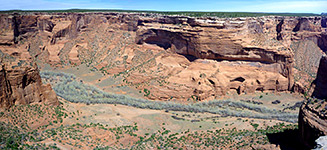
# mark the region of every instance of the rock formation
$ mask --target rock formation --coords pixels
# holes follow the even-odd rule
[[[327,135],[327,112],[326,110],[327,106],[327,102],[324,100],[314,99],[310,99],[310,100],[306,102],[302,105],[300,109],[299,122],[299,128],[303,142],[308,148],[313,148],[315,145],[315,140],[320,136],[322,136]]]
[[[51,88],[50,84],[44,85],[41,80],[37,66],[35,63],[27,63],[26,61],[18,60],[17,61],[12,57],[4,55],[2,52],[0,66],[0,108],[8,108],[13,105],[18,104],[44,103],[50,105],[58,105],[59,102],[55,93]],[[9,57],[12,60],[8,60]]]
[[[269,16],[263,17],[229,18],[204,17],[200,18],[180,16],[167,16],[151,14],[123,13],[54,13],[48,14],[36,13],[28,14],[0,14],[1,23],[0,46],[6,53],[19,55],[22,59],[36,59],[41,64],[49,64],[54,67],[75,66],[85,64],[103,72],[108,76],[123,76],[120,84],[114,86],[128,86],[140,91],[147,89],[152,92],[146,98],[163,100],[174,99],[184,100],[191,99],[203,100],[216,98],[230,92],[243,93],[251,93],[257,91],[282,91],[293,90],[304,91],[303,83],[294,83],[294,66],[299,70],[315,72],[318,67],[318,62],[313,66],[302,67],[300,63],[294,63],[294,59],[315,60],[322,50],[326,51],[326,22],[324,17],[287,17]],[[315,50],[317,55],[300,55],[310,50]],[[310,45],[304,49],[297,45],[306,44],[305,41],[311,41]],[[307,79],[296,79],[300,82],[307,82]]]
[[[327,94],[326,96],[327,88],[327,56],[323,56],[320,61],[319,69],[318,70],[317,77],[314,83],[315,84],[315,88],[312,97],[314,97],[315,98],[310,98],[302,105],[300,109],[299,122],[299,127],[301,134],[302,139],[305,144],[310,148],[312,148],[316,145],[314,141],[320,136],[322,136],[327,135]]]
[[[317,74],[316,80],[314,81],[315,83],[315,88],[313,93],[312,96],[313,97],[320,99],[326,99],[327,101],[327,56],[325,55],[320,59],[320,63],[319,68]]]

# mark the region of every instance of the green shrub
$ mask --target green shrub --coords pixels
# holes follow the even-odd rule
[[[146,96],[146,97],[150,95],[150,91],[148,89],[144,89],[143,92],[144,92],[144,96]]]

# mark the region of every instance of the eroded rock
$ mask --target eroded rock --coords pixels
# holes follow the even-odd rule
[[[299,122],[299,128],[301,135],[300,133],[303,143],[309,148],[314,148],[316,139],[321,136],[327,135],[327,112],[326,110],[327,106],[327,102],[324,100],[310,99],[302,105],[300,109]]]
[[[314,98],[310,98],[301,106],[300,110],[299,119],[299,128],[301,133],[301,137],[306,146],[310,148],[314,148],[315,144],[315,141],[318,137],[327,135],[327,96],[326,94],[327,90],[326,85],[327,87],[327,60],[325,55],[321,59],[317,75],[315,82],[315,88],[312,97]]]
[[[46,85],[42,84],[41,78],[39,74],[39,71],[35,63],[27,63],[29,62],[19,60],[10,62],[6,62],[6,60],[2,59],[0,71],[0,107],[8,108],[13,105],[20,104],[43,103],[50,105],[58,105],[59,103],[55,92],[54,92],[49,84]]]
[[[113,76],[124,73],[124,81],[121,85],[127,85],[139,91],[146,89],[152,92],[146,98],[165,100],[174,99],[185,100],[189,99],[202,100],[213,99],[234,92],[240,94],[258,91],[283,91],[292,90],[304,93],[305,79],[294,82],[293,66],[301,67],[302,63],[294,63],[294,52],[297,60],[312,60],[316,62],[314,58],[325,45],[324,30],[325,23],[321,17],[280,17],[276,16],[235,18],[222,18],[206,17],[198,18],[182,16],[165,16],[153,14],[121,13],[52,13],[47,15],[40,13],[23,14],[4,14],[0,16],[3,33],[13,33],[0,36],[0,42],[4,43],[0,47],[9,53],[16,54],[25,59],[36,59],[44,64],[49,64],[54,67],[71,66],[86,64]],[[304,66],[314,72],[317,67],[317,63],[312,66]],[[306,55],[311,49],[315,45],[315,53],[311,55]],[[297,48],[302,44],[310,46],[301,49]]]

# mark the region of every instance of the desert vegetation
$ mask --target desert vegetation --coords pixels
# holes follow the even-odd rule
[[[70,118],[78,118],[78,111],[76,112],[70,113],[61,106],[33,105],[16,105],[9,109],[0,111],[0,149],[59,149],[57,143],[62,146],[66,146],[78,148],[86,147],[93,148],[103,147],[117,143],[116,149],[122,146],[117,144],[125,137],[133,137],[137,135],[134,132],[138,130],[136,125],[124,126],[113,128],[109,128],[101,124],[81,124],[77,123],[67,124],[63,120]],[[91,131],[101,132],[103,134],[97,134],[98,137],[92,136]],[[106,135],[105,139],[99,137],[105,134]]]
[[[280,110],[272,109],[260,105],[252,104],[240,101],[224,100],[216,100],[201,102],[192,102],[185,104],[169,101],[152,101],[144,99],[130,97],[125,95],[121,95],[109,93],[103,91],[94,86],[86,84],[78,80],[75,76],[71,74],[48,71],[42,71],[41,76],[45,82],[51,83],[57,95],[71,102],[78,103],[95,104],[99,103],[114,104],[118,104],[130,106],[147,109],[166,110],[180,111],[193,112],[206,112],[216,114],[223,116],[247,117],[251,118],[268,119],[275,119],[283,121],[293,122],[293,123],[297,122],[298,114],[291,113]]]
[[[306,103],[306,104],[309,108],[313,109],[318,112],[322,114],[327,114],[327,101],[324,99],[320,99],[309,97]]]
[[[64,118],[68,117],[67,113],[65,113],[65,108],[58,106],[58,107],[43,105],[34,104],[36,105],[15,105],[9,109],[0,111],[0,148],[11,149],[31,149],[35,148],[37,149],[43,146],[50,148],[54,147],[44,145],[39,143],[30,145],[26,143],[34,142],[38,142],[43,141],[46,137],[41,136],[42,132],[50,128],[59,125],[57,124],[62,124]]]
[[[99,123],[90,123],[84,124],[71,122],[69,119],[78,119],[81,112],[77,111],[70,111],[65,108],[62,102],[60,106],[34,105],[16,105],[9,109],[0,111],[0,149],[58,149],[62,148],[85,149],[172,149],[210,149],[214,148],[225,149],[240,149],[259,148],[264,145],[270,145],[269,135],[291,130],[297,130],[297,125],[291,124],[280,123],[270,126],[262,126],[251,122],[253,129],[239,130],[235,128],[227,128],[230,124],[225,124],[226,128],[215,128],[206,130],[187,130],[179,132],[171,131],[167,125],[163,123],[162,127],[157,131],[143,133],[139,132],[139,126],[136,122],[130,125],[114,127]]]
[[[164,149],[214,149],[218,148],[221,149],[248,149],[250,148],[255,149],[260,149],[262,145],[269,144],[268,134],[272,134],[285,131],[286,130],[293,130],[299,128],[295,125],[286,125],[282,123],[267,127],[266,129],[255,128],[255,130],[237,130],[236,128],[230,129],[221,129],[202,131],[191,131],[187,130],[180,133],[173,133],[169,130],[164,127],[160,130],[155,133],[141,137],[139,141],[136,142],[135,149],[147,149],[151,148]],[[254,128],[257,124],[253,124]]]

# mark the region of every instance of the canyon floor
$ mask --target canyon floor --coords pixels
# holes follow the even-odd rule
[[[81,101],[76,103],[68,101],[58,96],[60,102],[60,106],[49,106],[41,104],[21,105],[16,105],[8,110],[2,110],[0,114],[1,126],[4,130],[1,137],[8,145],[15,146],[15,142],[23,148],[78,149],[197,149],[297,149],[302,148],[299,139],[297,122],[290,120],[280,121],[284,118],[260,119],[261,117],[270,117],[274,111],[285,115],[294,114],[297,121],[297,114],[304,98],[300,94],[287,92],[256,92],[251,94],[243,94],[231,93],[222,97],[218,101],[227,101],[216,106],[236,113],[224,113],[202,112],[189,110],[181,111],[171,110],[171,108],[163,109],[152,108],[148,109],[134,107],[118,104],[94,104]],[[40,71],[44,83],[51,83],[54,90],[58,93],[56,87],[61,83],[67,85],[67,92],[70,84],[76,81],[80,83],[79,87],[87,89],[92,87],[113,95],[128,95],[134,98],[146,98],[145,93],[114,84],[121,80],[117,78],[111,78],[111,88],[104,88],[99,85],[98,79],[102,76],[101,72],[93,71],[87,66],[82,65],[77,67],[57,68],[45,67]],[[176,101],[172,99],[167,102],[185,105],[202,103],[197,101]],[[237,112],[248,111],[256,114],[260,117],[253,116],[243,113],[237,118]],[[71,82],[64,81],[64,75],[71,77]],[[9,138],[14,132],[17,137],[13,139]],[[95,96],[96,90],[92,90]],[[242,108],[243,105],[250,108]],[[55,74],[50,77],[44,75],[50,75]]]
[[[60,99],[60,106],[30,105],[17,105],[6,111],[1,111],[2,128],[7,132],[2,132],[1,138],[9,144],[14,145],[13,142],[24,142],[23,148],[30,148],[88,149],[120,149],[124,148],[133,149],[230,149],[281,149],[279,148],[295,149],[302,148],[298,138],[297,124],[273,120],[235,117],[223,117],[208,113],[194,113],[178,111],[152,110],[113,104],[85,104],[73,103]],[[14,139],[6,139],[9,135],[15,133],[17,137]]]

